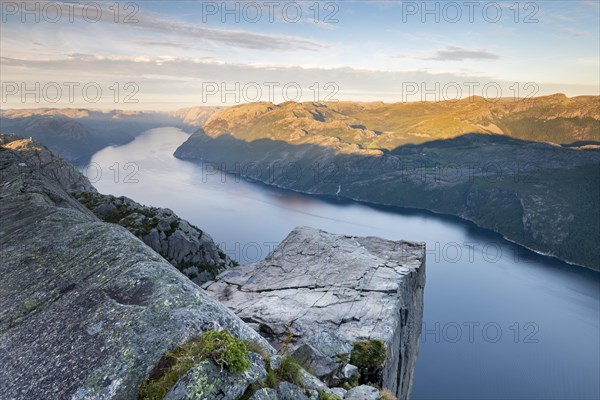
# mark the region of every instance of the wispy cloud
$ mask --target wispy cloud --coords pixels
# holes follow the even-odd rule
[[[167,47],[182,49],[188,49],[192,48],[192,47],[177,41],[157,40],[140,39],[133,42],[137,45],[144,46]]]
[[[501,58],[500,55],[491,52],[485,49],[472,50],[457,46],[447,46],[447,48],[443,50],[438,50],[434,55],[424,58],[429,60],[444,61],[480,60],[493,60]]]
[[[182,38],[241,48],[264,50],[291,51],[298,50],[316,51],[328,47],[324,44],[313,40],[295,36],[260,33],[237,29],[219,29],[192,24],[182,20],[171,18],[165,18],[150,12],[139,10],[131,21],[121,20],[115,22],[113,13],[108,10],[104,10],[100,14],[100,20],[107,24],[117,24],[125,28],[140,29],[154,33],[178,36]],[[81,20],[86,13],[85,5],[77,3],[63,3],[62,11],[65,20]],[[102,4],[101,8],[110,6]],[[25,11],[19,7],[20,12]]]
[[[98,82],[109,95],[102,98],[102,103],[94,103],[94,107],[114,107],[113,94],[110,89],[118,76],[120,86],[133,83],[140,89],[136,97],[140,102],[132,105],[119,103],[118,107],[125,106],[143,110],[164,107],[177,108],[195,105],[215,105],[232,104],[237,101],[229,97],[224,100],[221,93],[203,98],[204,83],[213,83],[232,91],[237,83],[241,87],[250,84],[264,88],[260,100],[269,101],[271,92],[264,87],[263,82],[277,83],[273,92],[276,102],[284,101],[282,87],[292,82],[302,88],[302,101],[313,101],[315,96],[314,87],[316,81],[321,89],[319,99],[325,100],[329,94],[340,100],[381,101],[400,101],[404,99],[409,88],[419,88],[417,93],[405,98],[409,101],[421,101],[425,88],[445,87],[448,82],[463,89],[461,94],[444,92],[443,96],[466,96],[468,92],[466,83],[478,82],[480,87],[489,82],[499,83],[505,96],[510,94],[513,81],[502,81],[466,70],[459,74],[449,73],[436,73],[420,70],[398,72],[360,69],[342,66],[335,68],[310,67],[303,65],[253,65],[198,58],[157,57],[120,55],[102,56],[86,54],[72,54],[66,58],[42,60],[0,57],[2,76],[9,76],[16,81],[27,80],[30,87],[35,82],[59,82],[67,75],[69,82],[79,82],[78,90],[89,82]],[[594,85],[579,86],[566,84],[557,84],[549,88],[541,83],[539,94],[548,94],[559,91],[572,95],[594,93]],[[4,107],[23,107],[19,96],[12,96]],[[441,90],[438,99],[443,99]],[[73,106],[65,101],[64,105]]]
[[[560,30],[570,36],[575,37],[581,37],[586,36],[590,33],[586,32],[580,31],[570,28],[567,28]]]
[[[326,47],[324,44],[304,38],[289,36],[259,33],[241,30],[235,30],[217,29],[193,25],[183,21],[162,18],[147,14],[140,14],[138,18],[139,22],[133,25],[134,27],[148,30],[159,33],[179,35],[187,38],[191,38],[243,48],[270,50],[303,50],[316,51]]]

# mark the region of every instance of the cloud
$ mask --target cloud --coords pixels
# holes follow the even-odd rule
[[[192,47],[181,43],[176,41],[158,40],[154,40],[140,39],[133,42],[137,45],[144,46],[169,47],[181,49],[191,49]]]
[[[561,31],[573,37],[580,37],[587,36],[588,34],[588,32],[577,31],[577,30],[570,28],[564,28],[566,29],[562,29]]]
[[[477,76],[467,71],[461,74],[449,73],[431,73],[421,70],[399,72],[359,69],[349,67],[325,68],[296,65],[253,65],[198,58],[157,57],[121,55],[101,56],[86,54],[71,54],[67,57],[47,60],[0,57],[0,68],[3,78],[8,77],[7,81],[24,82],[31,88],[36,83],[56,82],[61,87],[66,86],[64,81],[80,83],[75,90],[80,93],[85,84],[96,81],[103,89],[102,103],[94,103],[93,107],[115,107],[112,88],[116,80],[121,88],[132,83],[139,89],[135,97],[140,102],[131,105],[119,102],[117,106],[143,110],[158,109],[173,109],[197,105],[229,105],[246,100],[241,97],[237,100],[230,96],[224,99],[220,93],[203,98],[204,84],[211,83],[230,90],[250,85],[262,88],[262,96],[257,100],[270,101],[270,92],[266,84],[273,88],[275,102],[282,102],[283,87],[291,83],[301,85],[303,101],[314,101],[315,96],[314,85],[318,83],[320,100],[332,99],[366,101],[420,101],[426,90],[436,89],[438,99],[464,97],[471,94],[483,95],[482,88],[486,83],[494,82],[500,85],[505,96],[510,96],[514,82],[497,80],[492,77]],[[539,95],[562,92],[572,95],[597,93],[597,85],[556,84],[548,88],[546,84],[540,84]],[[24,104],[19,96],[12,96],[3,108],[30,106],[42,106],[29,98]],[[439,89],[450,83],[452,88],[459,87],[461,95]],[[52,106],[76,106],[66,101]],[[418,87],[417,93],[411,96],[405,93]],[[77,103],[77,106],[91,107],[90,103]],[[473,82],[478,82],[479,86],[470,92]]]
[[[130,25],[137,28],[149,30],[157,33],[178,35],[187,38],[199,39],[205,41],[237,47],[254,49],[269,50],[300,50],[317,51],[327,46],[317,42],[303,38],[290,36],[258,33],[241,30],[233,30],[217,29],[199,26],[176,20],[160,18],[146,13],[140,13],[138,16],[138,22]]]
[[[115,23],[113,12],[106,7],[112,7],[112,3],[108,4],[97,3],[93,3],[95,8],[100,7],[99,19],[95,25],[103,24],[107,26],[113,26],[118,25],[123,28],[139,29],[161,34],[173,35],[190,40],[208,42],[220,45],[224,45],[242,48],[265,50],[289,51],[298,50],[316,51],[328,47],[324,44],[316,41],[295,36],[276,34],[267,34],[235,29],[219,29],[195,25],[181,20],[163,17],[140,9],[129,19],[120,19]],[[87,4],[71,3],[54,3],[61,6],[63,16],[61,20],[77,21],[89,24],[83,17],[95,13],[87,11]],[[17,11],[24,12],[20,6]],[[14,19],[22,17],[14,15]]]
[[[446,50],[439,50],[432,56],[425,58],[426,60],[447,61],[477,60],[490,60],[499,59],[500,55],[491,52],[485,49],[475,50],[468,49],[456,46],[447,46]]]

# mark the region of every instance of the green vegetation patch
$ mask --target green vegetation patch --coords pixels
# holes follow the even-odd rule
[[[240,373],[249,369],[250,365],[246,343],[225,331],[207,331],[201,336],[164,354],[161,359],[151,372],[149,378],[141,385],[137,400],[148,399],[157,400],[163,398],[176,383],[196,365],[205,360],[211,360],[223,369],[236,373]]]
[[[336,395],[325,391],[321,389],[317,389],[318,395],[318,400],[343,400],[338,396]]]
[[[278,389],[280,382],[288,382],[302,388],[305,386],[304,380],[302,374],[302,368],[298,362],[292,357],[288,355],[282,357],[279,367],[273,370],[270,365],[270,358],[267,352],[257,344],[250,342],[248,345],[250,351],[260,354],[264,361],[267,374],[264,380],[253,382],[239,400],[247,400],[251,398],[255,392],[261,389],[266,388]]]
[[[387,349],[384,341],[377,339],[373,340],[364,340],[353,342],[353,350],[352,350],[350,363],[356,366],[360,369],[376,369],[382,366],[387,357]]]
[[[300,387],[304,387],[304,381],[301,372],[302,368],[298,362],[292,357],[288,355],[282,356],[281,362],[279,367],[273,371],[275,376],[278,381],[283,381],[291,383],[296,385]]]
[[[347,381],[342,384],[342,387],[347,390],[349,390],[355,387],[359,386],[360,382],[360,374],[355,374],[357,375],[354,375]]]

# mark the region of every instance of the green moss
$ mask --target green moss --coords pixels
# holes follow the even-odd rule
[[[41,303],[37,300],[33,299],[31,300],[27,300],[23,302],[23,305],[28,312],[29,312],[37,308],[40,304]]]
[[[201,336],[165,354],[150,374],[149,378],[141,385],[137,400],[148,399],[162,399],[176,383],[196,365],[205,360],[211,360],[223,369],[224,368],[234,373],[240,373],[246,371],[250,365],[246,343],[225,331],[207,331]]]
[[[247,342],[249,351],[259,354],[263,359],[267,373],[265,379],[257,381],[251,384],[242,396],[237,400],[247,400],[251,398],[255,392],[263,388],[267,388],[278,389],[281,382],[288,382],[300,387],[304,387],[304,380],[302,376],[302,367],[290,355],[282,357],[279,367],[273,370],[270,365],[270,356],[262,346],[255,342]]]
[[[357,341],[353,343],[353,350],[352,350],[350,363],[358,367],[359,369],[364,368],[375,369],[381,367],[387,358],[387,351],[385,343],[381,340],[378,339],[374,340],[367,340]]]
[[[318,400],[343,400],[338,396],[336,395],[325,391],[321,389],[317,389],[318,395]]]

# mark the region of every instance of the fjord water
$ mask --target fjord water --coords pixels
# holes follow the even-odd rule
[[[377,236],[396,240],[403,239],[427,243],[425,302],[423,329],[412,395],[412,399],[600,399],[600,274],[532,253],[470,223],[430,213],[371,206],[352,202],[318,198],[247,182],[215,171],[212,166],[204,167],[176,159],[171,154],[189,135],[175,128],[161,128],[146,132],[127,145],[106,148],[95,154],[85,172],[100,192],[128,196],[143,204],[171,208],[180,216],[210,233],[225,252],[242,263],[260,260],[296,226],[307,225],[337,233]]]

